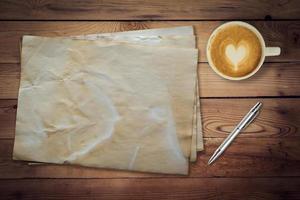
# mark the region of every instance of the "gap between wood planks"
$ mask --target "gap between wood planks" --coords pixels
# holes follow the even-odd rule
[[[126,20],[118,19],[98,20],[99,19],[93,20],[76,20],[72,19],[52,20],[47,20],[27,19],[23,19],[25,20],[19,19],[0,19],[0,22],[6,22],[4,21],[11,22],[130,22],[157,22],[167,22],[165,21],[174,22],[208,22],[206,21],[215,22],[221,21],[226,22],[233,21],[237,21],[256,22],[254,21],[263,22],[285,22],[300,21],[300,18],[294,19],[255,19],[239,18],[225,19],[219,18],[221,19],[204,19],[200,20],[186,19],[170,19],[166,20],[162,19],[146,19],[148,20],[142,19],[138,19]]]

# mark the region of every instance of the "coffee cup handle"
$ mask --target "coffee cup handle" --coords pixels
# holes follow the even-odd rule
[[[281,48],[279,47],[266,47],[265,50],[265,56],[276,56],[280,55],[281,51]]]

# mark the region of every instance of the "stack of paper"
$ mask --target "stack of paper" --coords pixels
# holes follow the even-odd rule
[[[195,38],[192,27],[179,27],[173,28],[158,29],[78,36],[67,38],[55,38],[32,36],[24,36],[22,41],[21,76],[18,105],[14,151],[14,159],[60,164],[67,163],[93,167],[163,173],[188,174],[188,161],[196,161],[197,152],[203,149],[197,73],[198,52],[195,46]]]

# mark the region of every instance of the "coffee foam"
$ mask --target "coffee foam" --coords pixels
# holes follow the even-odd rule
[[[243,45],[238,45],[238,47],[236,47],[232,44],[230,44],[226,46],[226,50],[225,51],[227,58],[227,62],[231,62],[234,66],[234,70],[237,71],[239,66],[240,62],[242,62],[246,59],[248,55],[249,49],[247,48]]]
[[[231,77],[241,77],[246,75],[250,73],[255,70],[259,63],[261,59],[262,49],[260,41],[256,34],[247,28],[240,25],[231,25],[221,29],[213,36],[209,51],[212,61],[215,66],[221,73]]]

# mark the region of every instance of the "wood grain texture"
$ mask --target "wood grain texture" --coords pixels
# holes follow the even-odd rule
[[[298,0],[251,1],[219,0],[151,0],[140,1],[134,0],[59,0],[0,0],[0,199],[186,199],[273,199],[277,200],[300,199],[300,117],[300,81],[300,8]],[[28,166],[26,162],[12,160],[12,155],[20,71],[20,63],[19,43],[22,35],[61,36],[170,27],[193,25],[197,36],[197,44],[200,51],[199,58],[200,89],[205,151],[198,154],[198,162],[191,164],[189,177],[88,168],[77,166],[44,165]],[[206,62],[206,43],[212,31],[226,20],[247,20],[259,30],[265,38],[267,46],[278,46],[282,48],[281,56],[268,58],[262,69],[253,78],[238,83],[221,79],[209,67]],[[249,109],[256,101],[261,101],[265,104],[260,115],[234,142],[217,162],[210,166],[206,164],[212,153]]]
[[[95,199],[103,199],[107,200],[112,199],[170,199],[183,199],[187,200],[196,199],[204,199],[211,200],[220,198],[226,200],[254,199],[258,200],[263,199],[277,200],[288,199],[298,199],[300,193],[299,189],[300,185],[300,178],[289,179],[287,178],[266,178],[258,179],[252,178],[248,179],[234,178],[207,178],[197,179],[175,178],[163,179],[126,179],[76,180],[38,179],[32,180],[28,179],[16,181],[14,180],[0,181],[0,186],[1,196],[5,199]]]
[[[47,21],[43,22],[31,22],[0,21],[0,63],[20,63],[19,49],[20,41],[22,35],[58,36],[65,36],[96,33],[111,32],[135,30],[151,28],[162,28],[169,27],[193,25],[198,39],[197,40],[199,51],[199,62],[206,62],[206,43],[212,31],[218,26],[225,22],[219,21],[174,21],[132,22],[134,21],[126,22],[51,22]],[[281,56],[269,57],[265,60],[268,62],[287,62],[300,61],[300,21],[251,21],[250,23],[254,25],[261,32],[265,39],[267,46],[280,46],[282,50]]]
[[[211,97],[257,97],[264,96],[262,97],[292,96],[300,96],[300,63],[265,63],[259,72],[254,76],[248,80],[240,81],[237,85],[235,81],[229,81],[224,79],[219,76],[209,67],[207,63],[199,63],[200,93],[200,98]],[[0,99],[16,99],[18,95],[20,72],[20,68],[19,64],[0,64]]]
[[[0,99],[16,99],[18,96],[19,85],[20,79],[20,72],[21,70],[19,64],[0,64]]]
[[[278,138],[282,137],[299,139],[300,135],[299,128],[300,130],[300,119],[298,116],[300,112],[300,102],[298,98],[292,99],[284,99],[281,98],[277,99],[201,99],[202,123],[205,138],[226,138],[230,132],[241,119],[246,112],[258,101],[263,102],[263,109],[261,113],[255,121],[256,122],[252,124],[238,137],[247,138]],[[17,104],[17,100],[0,100],[0,139],[14,139],[15,124]]]
[[[253,77],[239,82],[226,80],[218,75],[210,68],[208,64],[204,63],[199,63],[199,79],[200,97],[254,97],[265,96],[263,97],[272,96],[300,96],[300,63],[264,63],[261,69]]]
[[[223,19],[300,19],[300,8],[297,0],[283,1],[284,0],[265,1],[267,0],[254,2],[250,0],[239,1],[231,0],[203,0],[199,1],[195,0],[177,0],[175,4],[173,0],[153,0],[149,1],[127,0],[120,1],[116,0],[103,1],[91,0],[80,1],[76,0],[62,0],[58,1],[48,0],[43,1],[27,0],[22,1],[14,0],[2,0],[0,3],[0,19],[35,20],[152,20],[156,19],[163,20],[184,20]]]
[[[290,99],[281,99],[283,98],[275,99],[238,99],[201,99],[202,123],[203,125],[204,137],[209,137],[222,138],[227,137],[237,124],[256,102],[261,101],[263,105],[261,112],[254,122],[247,127],[239,137],[248,138],[295,138],[299,138],[300,134],[300,119],[297,114],[300,113],[300,101],[298,98]]]
[[[299,139],[289,138],[245,138],[239,137],[234,142],[218,160],[219,161],[208,167],[207,162],[214,151],[221,143],[224,139],[220,138],[206,138],[204,143],[205,147],[205,151],[198,154],[198,162],[191,164],[189,177],[275,177],[300,177],[300,143]],[[2,179],[23,178],[114,178],[153,177],[183,177],[178,175],[168,175],[130,172],[88,168],[76,166],[67,166],[46,164],[42,165],[28,166],[26,162],[12,160],[13,140],[0,140],[0,176]]]
[[[15,129],[16,117],[17,105],[17,101],[15,100],[1,100],[0,103],[0,136],[1,139],[10,138],[14,138]]]

